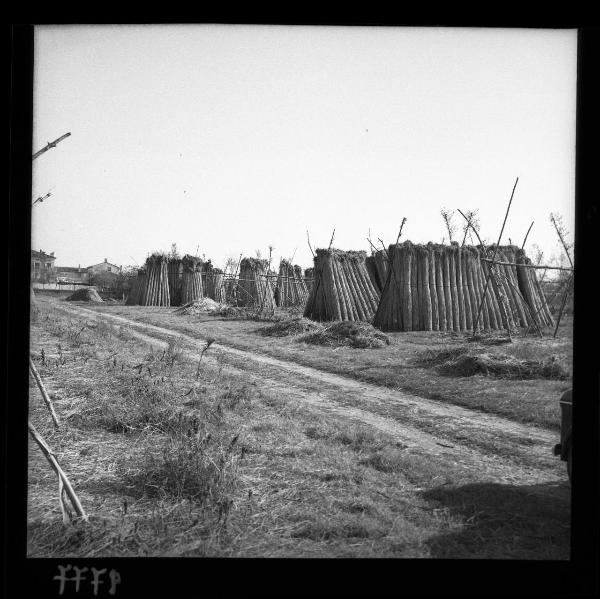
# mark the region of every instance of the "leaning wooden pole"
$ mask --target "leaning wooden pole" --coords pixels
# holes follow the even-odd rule
[[[30,356],[29,361],[30,369],[32,373],[40,391],[43,399],[50,413],[56,429],[58,429],[60,425],[52,402],[47,392],[39,374]]]
[[[59,480],[59,493],[62,509],[62,496],[63,486],[77,515],[87,522],[88,518],[77,496],[74,491],[68,478],[58,463],[54,454],[43,438],[38,432],[29,420],[28,425],[30,434],[40,448],[50,465],[57,475]],[[63,512],[63,520],[64,518],[64,510]]]

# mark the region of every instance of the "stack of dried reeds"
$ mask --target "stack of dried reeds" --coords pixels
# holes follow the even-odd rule
[[[277,281],[276,297],[280,298],[276,305],[282,307],[300,306],[305,304],[308,297],[308,292],[306,284],[302,277],[302,270],[300,266],[291,264],[288,260],[282,259],[280,263],[279,273]]]
[[[387,278],[388,264],[387,256],[384,250],[372,251],[372,255],[367,257],[365,263],[371,281],[380,294],[383,290]]]
[[[310,293],[314,283],[314,267],[310,267],[304,270],[304,281],[306,285],[308,293]]]
[[[254,258],[243,258],[240,264],[240,270],[237,288],[237,304],[240,306],[251,306],[269,310],[275,308],[275,301],[272,287],[268,282],[267,274],[268,272],[268,261]]]
[[[226,298],[224,278],[224,274],[222,270],[214,267],[209,260],[205,265],[204,276],[206,296],[220,303],[225,303]]]
[[[138,269],[137,277],[133,280],[132,285],[126,300],[126,305],[140,305],[142,297],[145,286],[146,273],[144,269]]]
[[[371,319],[377,309],[380,296],[370,279],[365,265],[366,251],[343,251],[335,249],[317,249],[314,261],[315,282],[309,295],[303,315],[317,321],[331,320],[358,320],[367,321]]]
[[[390,246],[388,250],[389,270],[379,306],[373,324],[385,331],[446,330],[460,331],[472,330],[476,319],[478,328],[489,330],[527,326],[534,323],[545,324],[539,317],[534,317],[527,297],[518,281],[516,258],[518,249],[514,246],[501,246],[496,253],[496,261],[511,262],[511,266],[495,264],[497,277],[490,276],[486,287],[486,281],[491,272],[490,263],[482,260],[486,255],[480,246],[439,245],[430,243],[426,245],[417,245],[407,242]],[[535,272],[523,274],[534,287]],[[491,247],[487,255],[494,253]]]
[[[168,279],[171,302],[172,307],[181,305],[182,278],[183,270],[182,260],[178,258],[170,258],[168,265]]]
[[[202,267],[203,263],[201,259],[195,256],[187,255],[181,259],[182,272],[181,285],[181,297],[180,301],[181,305],[185,305],[190,302],[199,299],[203,297],[202,272]]]
[[[165,254],[155,253],[148,257],[145,264],[146,274],[142,296],[140,303],[146,306],[170,306],[170,298],[168,280],[168,272],[167,268],[168,262],[168,258]]]

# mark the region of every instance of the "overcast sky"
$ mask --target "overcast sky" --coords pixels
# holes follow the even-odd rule
[[[531,222],[535,221],[526,249],[537,243],[549,256],[560,251],[549,213],[560,212],[572,239],[574,229],[576,64],[576,30],[182,25],[178,26],[36,26],[34,89],[34,151],[68,131],[71,136],[33,162],[33,199],[52,191],[51,197],[33,208],[32,248],[55,252],[58,266],[88,266],[106,259],[119,265],[141,264],[152,250],[168,251],[174,242],[182,253],[204,254],[220,267],[228,257],[266,255],[271,244],[275,261],[295,254],[294,261],[307,268],[313,261],[305,236],[308,228],[313,248],[327,246],[335,227],[334,247],[368,250],[367,236],[393,243],[403,217],[407,218],[402,238],[421,243],[448,239],[439,209],[479,209],[482,235],[496,241],[515,179],[519,179],[504,238],[520,245]],[[462,217],[456,212],[455,224],[462,227]]]

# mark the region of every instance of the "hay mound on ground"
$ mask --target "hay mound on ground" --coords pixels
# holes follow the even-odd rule
[[[380,348],[390,344],[390,337],[374,327],[370,323],[357,321],[341,321],[325,327],[320,330],[302,336],[297,340],[307,343],[330,346],[330,347],[349,346],[355,348]]]
[[[323,330],[324,326],[321,324],[303,317],[296,317],[298,318],[287,319],[264,328],[260,330],[260,335],[279,337],[299,335]]]
[[[477,355],[463,354],[456,357],[452,357],[438,366],[439,372],[452,376],[472,376],[478,374],[482,374],[499,378],[516,379],[538,379],[536,378],[563,380],[569,378],[569,373],[559,361],[553,356],[547,360],[519,360],[511,356],[503,354],[483,354]]]
[[[100,296],[97,291],[95,287],[89,287],[77,290],[66,298],[67,301],[99,302],[104,302]]]
[[[174,313],[185,315],[193,315],[205,312],[217,312],[222,309],[223,306],[209,297],[203,297],[203,298],[192,301],[176,309]]]

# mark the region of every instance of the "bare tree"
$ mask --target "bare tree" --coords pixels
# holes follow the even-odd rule
[[[442,207],[440,213],[445,223],[448,233],[449,241],[452,242],[453,240],[453,235],[456,231],[456,225],[452,224],[452,219],[455,211]]]

